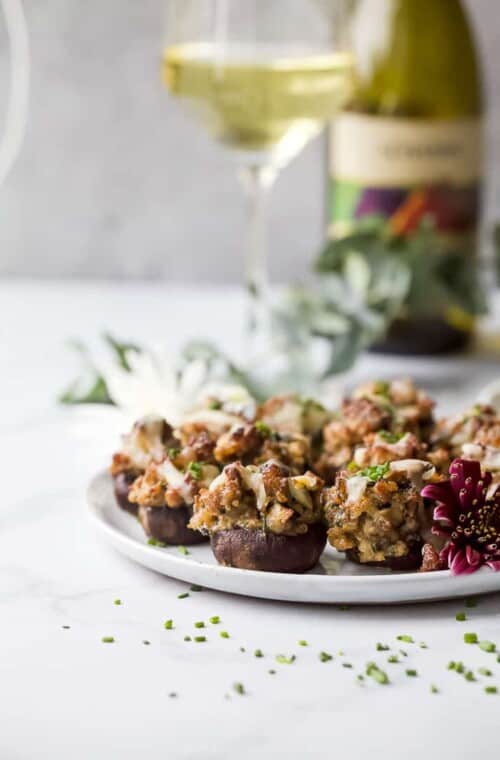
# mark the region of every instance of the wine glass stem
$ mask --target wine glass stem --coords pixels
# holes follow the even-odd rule
[[[268,166],[250,165],[242,168],[240,174],[241,181],[248,200],[249,214],[249,238],[245,272],[245,279],[248,301],[248,314],[247,329],[249,334],[254,338],[265,333],[269,324],[269,283],[267,253],[267,202],[270,189],[276,177],[276,171]]]

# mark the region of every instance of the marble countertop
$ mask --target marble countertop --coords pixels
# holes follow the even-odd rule
[[[53,399],[75,371],[74,359],[64,343],[75,336],[93,343],[104,328],[124,337],[155,342],[169,335],[173,348],[195,333],[222,335],[227,346],[235,345],[241,305],[237,291],[226,291],[232,319],[221,308],[220,291],[169,289],[165,286],[91,283],[9,281],[0,283],[0,433],[3,491],[0,507],[0,757],[4,760],[154,759],[245,760],[256,757],[295,760],[349,756],[357,760],[437,758],[444,760],[492,754],[497,742],[500,695],[484,694],[486,681],[500,687],[500,666],[495,655],[462,643],[465,630],[500,644],[500,594],[478,599],[477,607],[466,609],[462,601],[412,606],[348,608],[271,603],[206,591],[177,599],[186,586],[136,566],[97,541],[85,510],[85,489],[90,476],[106,463],[118,432],[108,423],[97,436],[101,418],[93,409],[58,408]],[[498,372],[498,359],[471,365],[464,361],[403,363],[373,357],[363,361],[356,373],[415,371],[449,406],[482,386]],[[384,665],[388,652],[376,652],[377,641],[408,652],[400,664],[386,665],[392,685],[358,684],[355,677],[371,659]],[[197,620],[205,620],[218,614],[231,637],[226,641],[209,629],[205,644],[186,643],[183,639]],[[468,668],[489,667],[494,676],[471,682],[446,668],[450,660],[462,660]],[[275,663],[277,652],[298,656],[292,666]],[[399,634],[408,634],[428,648],[396,641]],[[235,682],[243,683],[247,693],[242,697],[232,689]],[[319,662],[321,649],[334,655],[332,662]],[[456,622],[455,613],[466,610],[468,622]],[[176,629],[165,632],[163,622],[172,617]],[[114,636],[115,644],[102,644],[102,636]],[[407,668],[418,670],[418,678],[404,675]],[[256,648],[263,650],[264,658],[253,656]],[[309,647],[299,647],[299,639],[307,639]],[[440,693],[431,693],[432,682]]]

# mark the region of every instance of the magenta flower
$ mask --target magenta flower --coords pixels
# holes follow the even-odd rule
[[[500,489],[489,495],[488,491],[492,478],[490,473],[481,473],[480,463],[471,460],[457,459],[449,466],[450,479],[443,482],[426,485],[421,492],[422,496],[437,503],[433,515],[435,525],[433,530],[436,534],[446,536],[449,540],[440,554],[440,558],[450,569],[453,575],[473,573],[485,564],[496,571],[500,571]]]

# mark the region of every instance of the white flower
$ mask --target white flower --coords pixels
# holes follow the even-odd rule
[[[148,415],[158,415],[163,417],[173,426],[179,425],[188,413],[203,406],[203,402],[210,398],[216,398],[228,413],[244,413],[251,418],[255,410],[255,401],[244,387],[219,381],[210,381],[210,364],[203,359],[193,359],[181,368],[172,355],[164,347],[139,353],[134,351],[127,352],[126,357],[130,372],[115,363],[108,363],[100,368],[105,380],[111,400],[133,420]]]

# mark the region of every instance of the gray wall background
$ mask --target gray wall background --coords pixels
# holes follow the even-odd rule
[[[163,278],[173,281],[239,281],[245,245],[244,203],[229,160],[170,100],[159,83],[158,66],[163,16],[163,0],[24,0],[31,36],[33,66],[30,122],[21,157],[0,193],[0,275]],[[305,273],[322,239],[324,166],[321,140],[315,142],[285,171],[275,187],[270,204],[271,266],[274,279],[298,278]],[[500,166],[500,141],[497,134],[500,121],[500,23],[499,0],[467,0],[485,56],[487,83],[490,99],[489,140],[491,147],[489,163],[491,186],[496,167]],[[0,94],[5,99],[6,45],[2,36]],[[496,206],[495,189],[490,189],[488,201],[490,217]]]

